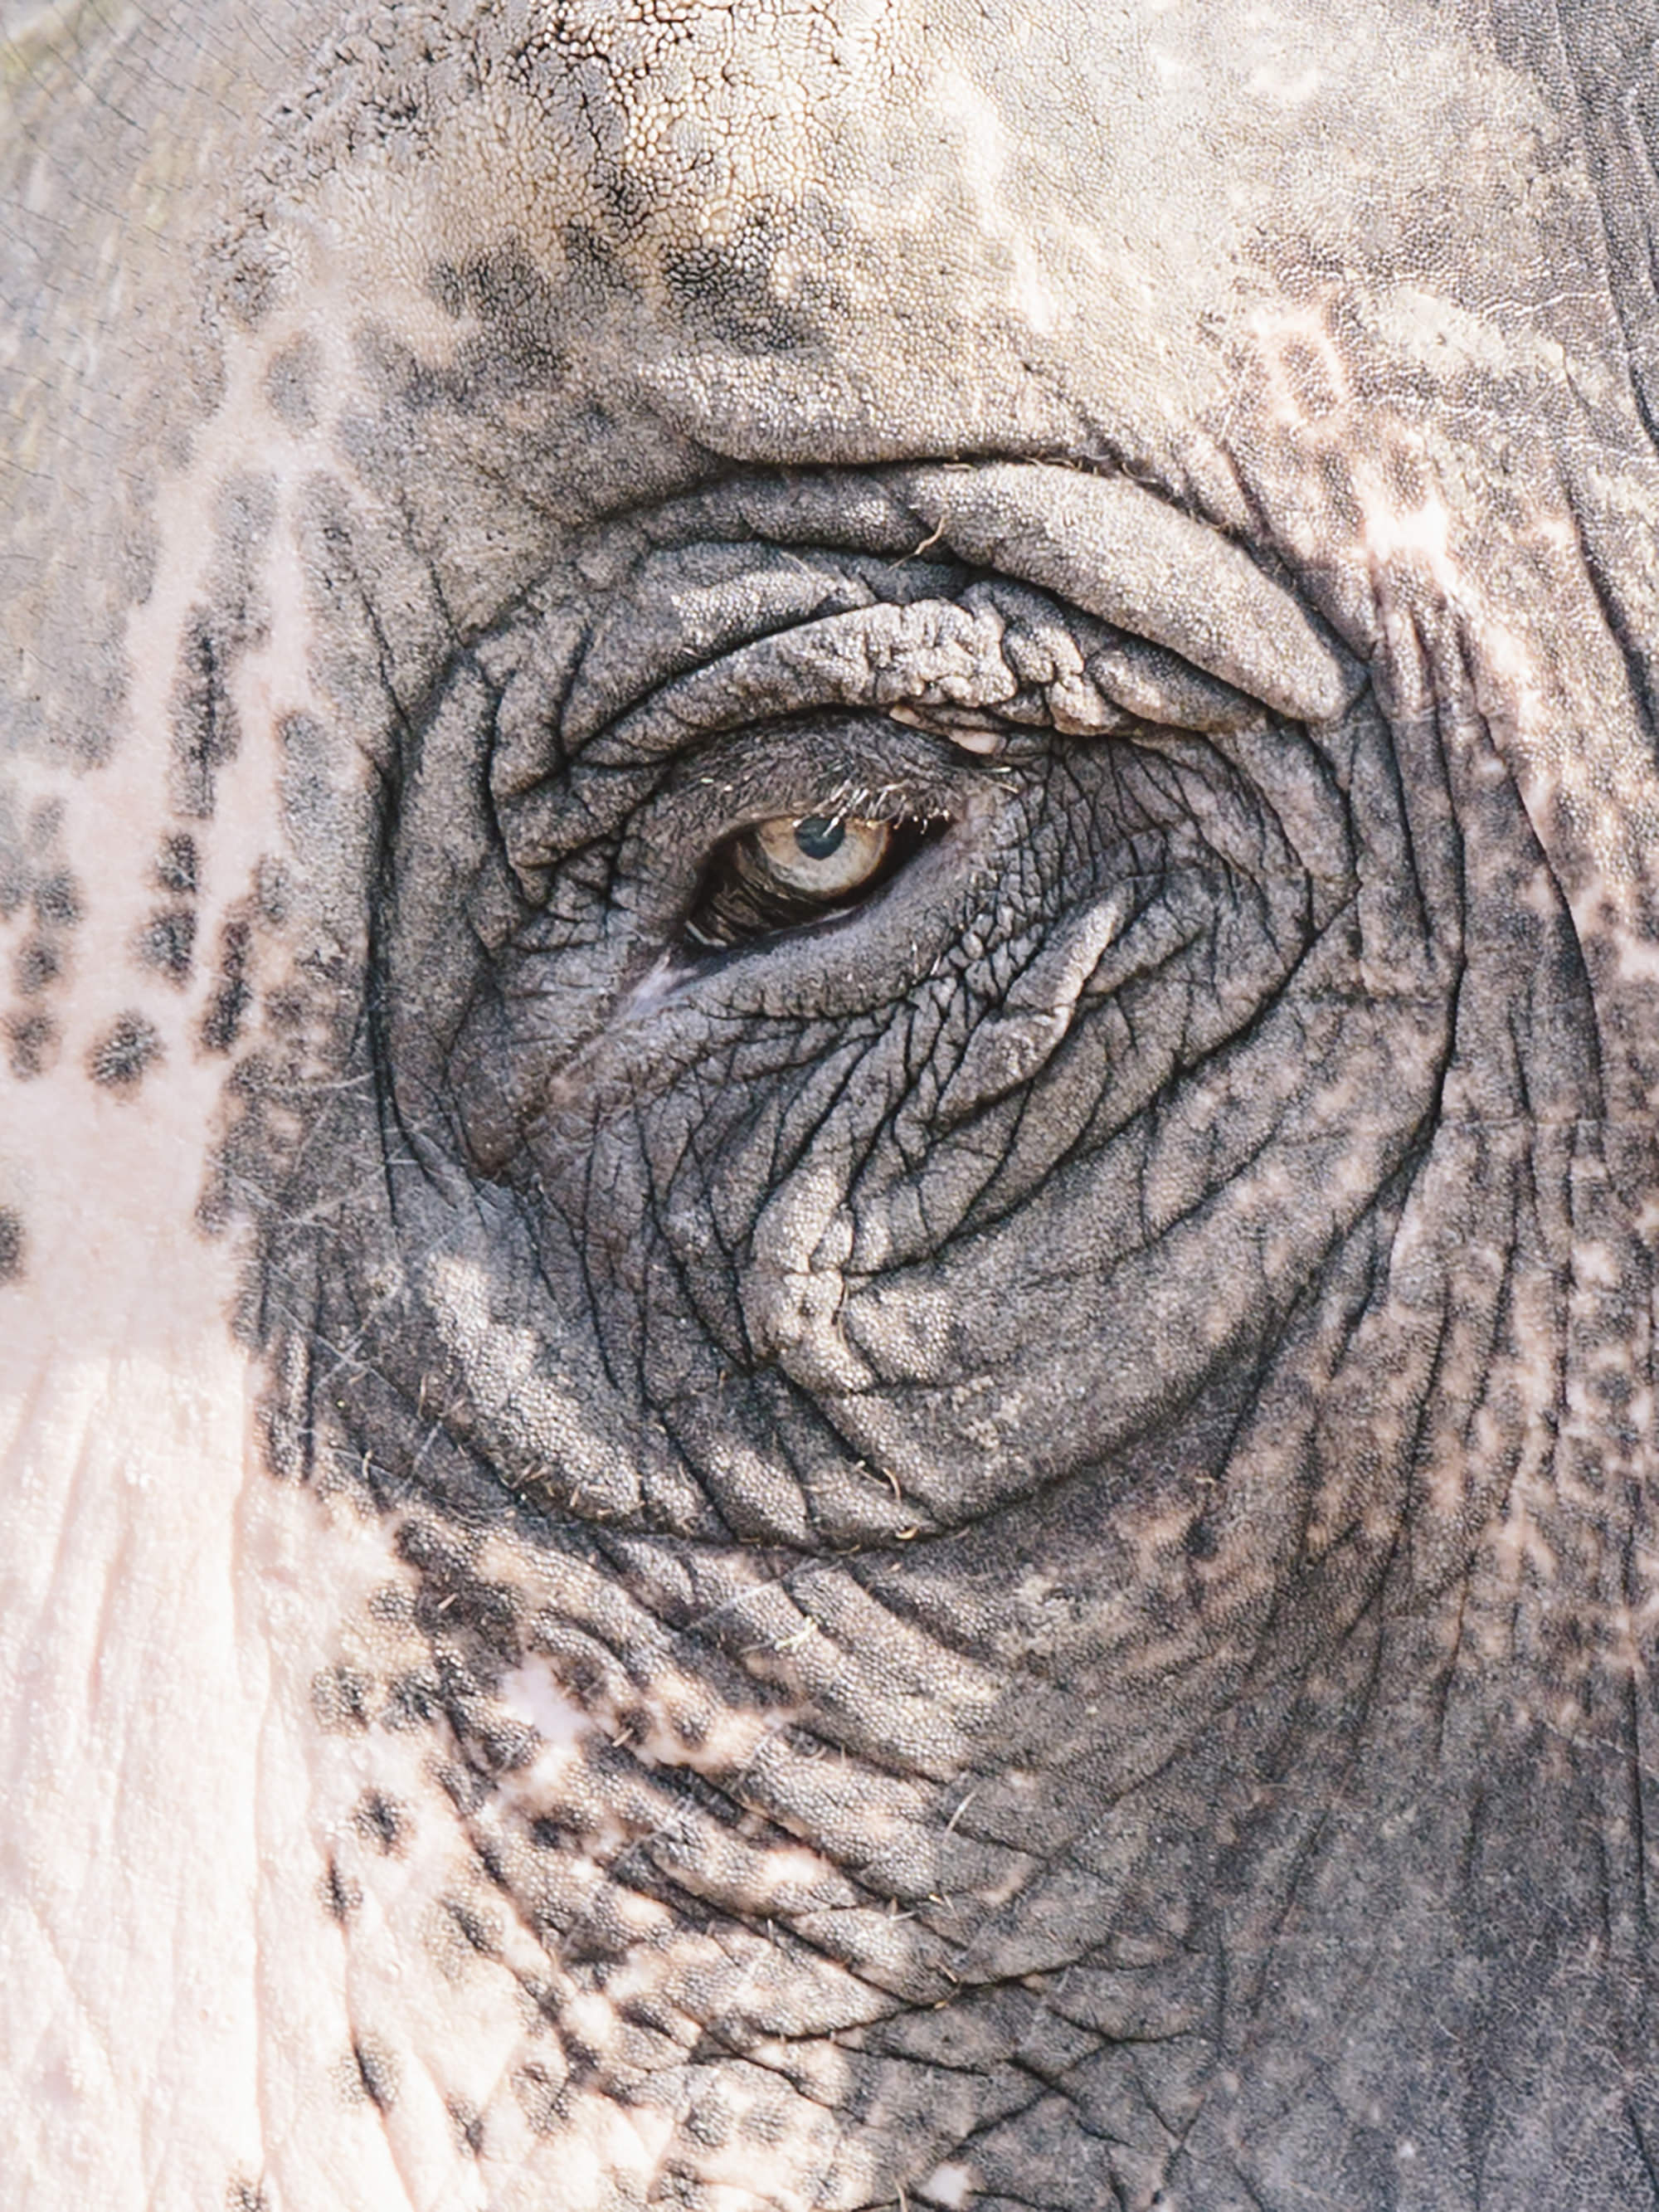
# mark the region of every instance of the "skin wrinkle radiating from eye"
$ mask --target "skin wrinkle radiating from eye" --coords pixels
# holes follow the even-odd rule
[[[361,9],[232,3],[175,15],[44,12],[0,44],[3,422],[15,530],[0,573],[1,1273],[15,1491],[0,1644],[21,1687],[2,1846],[21,1931],[0,2003],[20,2204],[517,2212],[856,2212],[928,2203],[984,2212],[1425,2212],[1654,2203],[1652,1192],[1659,1066],[1653,295],[1655,20],[1647,0],[1067,9],[884,0],[461,0]]]

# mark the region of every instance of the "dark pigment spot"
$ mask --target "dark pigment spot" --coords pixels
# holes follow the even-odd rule
[[[264,477],[245,477],[228,483],[219,501],[215,518],[215,555],[210,602],[191,609],[186,627],[171,702],[173,757],[171,786],[175,811],[187,818],[210,818],[215,810],[216,771],[238,750],[240,732],[230,690],[235,668],[241,658],[268,635],[268,613],[255,580],[258,556],[275,520],[275,489]]]
[[[343,1665],[321,1671],[313,1680],[311,1693],[313,1707],[319,1723],[332,1733],[355,1733],[368,1726],[369,1684],[366,1677]]]
[[[363,2039],[353,2044],[352,2053],[356,2094],[366,2100],[382,2113],[389,2112],[396,2103],[398,2086],[397,2065],[390,2054],[377,2045]]]
[[[6,1020],[5,1031],[9,1048],[8,1066],[14,1078],[27,1081],[46,1073],[54,1056],[59,1036],[55,1024],[43,1012],[14,1013]]]
[[[180,812],[200,818],[213,815],[216,769],[235,755],[240,740],[239,725],[228,695],[226,643],[205,611],[198,609],[188,629],[173,703],[174,765],[173,797]]]
[[[414,1827],[406,1808],[386,1793],[371,1790],[363,1796],[354,1814],[354,1825],[358,1833],[386,1856],[397,1856],[407,1846]]]
[[[314,386],[321,367],[319,350],[313,339],[302,336],[278,352],[271,361],[265,376],[264,391],[266,401],[274,414],[289,428],[300,432],[313,428],[316,418]]]
[[[330,1859],[319,1886],[319,1895],[328,1917],[343,1926],[352,1918],[363,1903],[362,1886],[342,1870],[336,1861]]]
[[[14,985],[20,996],[34,997],[59,980],[64,971],[64,955],[54,938],[32,935],[20,945],[14,957]]]
[[[21,1278],[24,1268],[25,1237],[22,1218],[14,1209],[0,1206],[0,1285],[14,1282]]]
[[[515,2071],[511,2084],[526,2121],[534,2134],[544,2136],[554,2134],[559,2123],[563,2080],[544,2063],[535,2059]]]
[[[21,908],[28,895],[28,870],[27,860],[14,827],[6,813],[0,811],[0,919],[9,919]]]
[[[198,888],[199,880],[198,851],[193,837],[188,832],[177,832],[162,838],[153,872],[158,887],[180,896],[193,895]]]
[[[444,1900],[444,1910],[453,1929],[473,1953],[484,1957],[494,1957],[499,1950],[500,1939],[498,1931],[486,1917],[464,1901],[452,1898]]]
[[[86,1065],[93,1081],[118,1095],[129,1095],[137,1091],[149,1067],[162,1057],[163,1047],[157,1028],[138,1012],[127,1012],[118,1017],[104,1037],[92,1048]]]
[[[238,1040],[252,993],[247,977],[251,945],[251,927],[246,921],[235,920],[227,922],[221,933],[218,973],[202,1020],[201,1038],[204,1048],[214,1053],[228,1053]]]
[[[43,928],[71,928],[82,920],[82,911],[79,889],[73,877],[67,870],[58,870],[40,879],[35,885],[33,902],[37,920]]]
[[[183,987],[191,972],[198,919],[192,908],[183,906],[156,910],[142,927],[137,942],[137,954],[142,964],[163,975],[170,982]]]
[[[483,2119],[477,2108],[467,2100],[457,2098],[449,2100],[447,2107],[458,2147],[475,2157],[482,2154],[484,2139]]]

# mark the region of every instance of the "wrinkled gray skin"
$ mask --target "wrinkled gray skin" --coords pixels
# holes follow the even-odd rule
[[[228,1327],[261,1394],[258,1482],[316,1534],[284,1646],[311,1688],[293,1741],[350,1760],[351,1816],[315,1820],[300,1892],[348,1991],[350,2043],[260,2023],[282,2079],[392,2149],[395,2194],[297,2194],[269,2131],[226,2179],[239,2204],[984,2209],[1638,2207],[1659,2202],[1655,1936],[1653,1255],[1659,1067],[1657,26],[1638,0],[1091,6],[458,0],[366,15],[203,0],[179,16],[45,13],[17,27],[3,259],[15,448],[5,707],[15,732],[8,1096],[70,1115],[89,1085],[121,1131],[176,1096],[193,1249],[241,1285]],[[840,812],[925,825],[913,855],[861,903],[713,951],[688,932],[711,868],[746,824]],[[21,1302],[49,1237],[14,1159],[3,1297]],[[131,772],[131,850],[76,839],[75,805]],[[108,896],[107,954],[65,961]],[[378,1941],[404,1978],[351,1981]]]

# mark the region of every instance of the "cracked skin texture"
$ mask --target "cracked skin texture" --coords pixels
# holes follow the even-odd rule
[[[1314,6],[479,5],[23,12],[6,25],[8,561],[0,921],[7,943],[0,1285],[8,1320],[8,1768],[7,2205],[829,2212],[918,2203],[992,2212],[1436,2212],[1659,2200],[1654,1988],[1654,1134],[1659,1087],[1654,34],[1644,5]],[[900,862],[865,896],[711,942],[708,888],[757,823],[895,824]]]

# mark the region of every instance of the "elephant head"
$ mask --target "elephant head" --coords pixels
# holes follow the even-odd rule
[[[307,1684],[279,1726],[305,1843],[306,1968],[349,2027],[313,2051],[301,2006],[261,2031],[288,2102],[232,2187],[271,2212],[328,2201],[303,2142],[372,2141],[386,2206],[1086,2209],[1649,2204],[1659,2185],[1651,1932],[1655,1115],[1659,1105],[1653,24],[1627,6],[984,8],[871,0],[625,7],[456,3],[387,11],[221,9],[86,49],[137,118],[105,158],[123,207],[161,209],[128,297],[95,260],[107,218],[82,214],[28,299],[28,423],[52,491],[20,494],[18,896],[11,1046],[18,1097],[180,1129],[200,1267],[237,1271],[231,1359],[258,1390],[256,1626]],[[18,204],[45,239],[82,130],[56,59],[33,76]],[[20,1197],[0,1256],[23,1294],[45,1231]],[[47,384],[88,303],[96,355]],[[142,793],[118,837],[87,793]],[[64,512],[102,518],[79,558]]]

